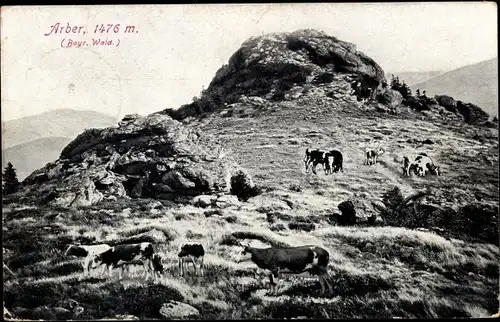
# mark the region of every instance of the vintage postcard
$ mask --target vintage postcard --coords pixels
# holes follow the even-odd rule
[[[147,5],[2,6],[1,12],[2,221],[4,318],[43,320],[253,319],[474,318],[499,316],[499,193],[497,3],[479,0],[475,2],[305,3]]]

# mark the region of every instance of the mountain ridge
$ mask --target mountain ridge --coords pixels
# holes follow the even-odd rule
[[[74,137],[80,133],[84,128],[110,126],[116,123],[116,119],[110,115],[90,110],[83,111],[66,108],[52,110],[35,115],[7,121],[2,121],[2,150],[26,142],[46,137]]]
[[[435,94],[440,95],[447,95],[463,101],[472,103],[478,106],[492,116],[498,116],[498,57],[465,66],[449,71],[420,83],[414,84],[409,87],[414,91],[418,88],[427,91],[427,95],[432,96]]]

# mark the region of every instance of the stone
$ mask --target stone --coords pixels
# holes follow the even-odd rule
[[[218,197],[215,202],[216,207],[223,209],[223,208],[227,208],[233,206],[239,206],[241,203],[236,196],[232,195],[224,195]]]
[[[185,303],[180,302],[176,301],[170,301],[162,305],[159,312],[164,318],[168,319],[172,319],[191,318],[197,317],[201,314],[197,309],[192,306]]]
[[[206,208],[214,204],[217,199],[217,196],[209,195],[200,195],[193,198],[193,205],[197,207]]]
[[[395,90],[389,89],[382,95],[383,101],[388,107],[393,109],[399,106],[403,101],[403,97],[400,93],[400,92]]]

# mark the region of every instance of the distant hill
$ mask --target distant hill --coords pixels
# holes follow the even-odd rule
[[[18,176],[18,179],[21,181],[35,170],[43,167],[49,162],[58,159],[62,149],[72,140],[64,137],[48,137],[45,138],[34,140],[5,149],[2,152],[2,170],[6,166],[9,161],[13,164]]]
[[[415,84],[409,87],[414,91],[418,88],[427,90],[427,95],[443,94],[451,96],[456,99],[472,103],[480,107],[492,116],[498,115],[498,65],[497,58],[467,66],[441,74],[426,81]]]
[[[93,111],[81,111],[69,109],[56,109],[48,112],[13,120],[2,122],[2,150],[20,144],[47,137],[56,137],[73,138],[80,133],[86,128],[99,128],[111,126],[116,124],[116,119],[109,115]]]
[[[410,86],[427,80],[437,76],[443,73],[444,72],[438,71],[427,71],[423,72],[387,72],[386,74],[386,78],[390,84],[390,81],[393,74],[395,77],[399,77],[400,81],[404,81],[406,84]]]

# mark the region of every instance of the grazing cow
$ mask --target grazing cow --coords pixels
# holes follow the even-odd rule
[[[421,153],[416,156],[409,156],[407,155],[403,157],[403,163],[404,175],[409,176],[412,170],[418,176],[425,176],[427,171],[428,171],[435,175],[440,176],[440,167],[435,165],[431,158],[425,153]]]
[[[365,149],[365,156],[366,156],[365,160],[365,164],[368,165],[376,164],[377,162],[378,157],[385,153],[385,150],[381,147],[380,147],[376,149],[368,148]]]
[[[156,277],[161,277],[164,271],[163,260],[163,259],[159,254],[155,253],[154,253],[152,258],[151,261],[151,265],[153,272],[153,280],[156,280]],[[130,276],[130,266],[134,265],[138,265],[143,266],[144,264],[142,260],[132,260],[132,261],[120,263],[114,266],[115,268],[122,267],[123,267],[123,271],[124,275]]]
[[[152,261],[152,266],[153,270],[154,278],[159,277],[163,274],[164,270],[163,262],[163,258],[158,254],[155,253],[153,256]]]
[[[83,272],[82,276],[84,277],[90,274],[89,269],[92,261],[95,256],[100,254],[110,249],[111,246],[104,244],[99,244],[95,245],[69,245],[66,250],[64,254],[65,256],[69,256],[84,257],[82,264],[83,268]],[[101,276],[104,271],[104,268],[100,273]]]
[[[187,244],[182,244],[179,248],[178,258],[179,272],[180,276],[184,276],[184,270],[187,270],[187,263],[189,259],[192,262],[194,267],[196,276],[198,276],[197,268],[197,264],[198,264],[201,276],[204,276],[204,258],[205,252],[203,246],[200,244],[189,244],[185,243]]]
[[[244,248],[236,259],[237,263],[250,260],[256,264],[259,268],[270,271],[269,277],[270,279],[270,294],[276,294],[276,284],[273,278],[278,279],[279,275],[287,272],[295,274],[299,274],[304,272],[308,272],[313,275],[318,275],[321,287],[322,294],[325,294],[325,283],[331,292],[331,286],[328,281],[329,277],[327,270],[329,259],[329,253],[323,248],[315,246],[283,247],[282,248],[272,247],[263,249],[251,247],[247,245],[240,245]]]
[[[312,170],[314,174],[318,174],[316,172],[316,167],[318,164],[322,164],[324,170],[325,168],[325,163],[326,151],[318,149],[310,150],[312,149],[307,148],[305,157],[304,161],[306,169],[306,173],[309,173],[310,168],[311,170],[311,164],[312,166]]]
[[[343,156],[341,152],[336,150],[332,150],[328,152],[324,155],[326,167],[325,165],[325,174],[329,174],[340,171],[343,172]]]
[[[126,265],[137,263],[137,261],[141,261],[143,265],[145,278],[147,279],[149,273],[152,269],[152,260],[154,253],[153,245],[147,241],[142,243],[134,244],[122,244],[111,247],[110,249],[98,255],[93,257],[92,268],[95,268],[104,264],[108,269],[108,276],[112,276],[112,269],[115,267],[121,267],[119,274],[119,279],[122,279],[123,272]]]

